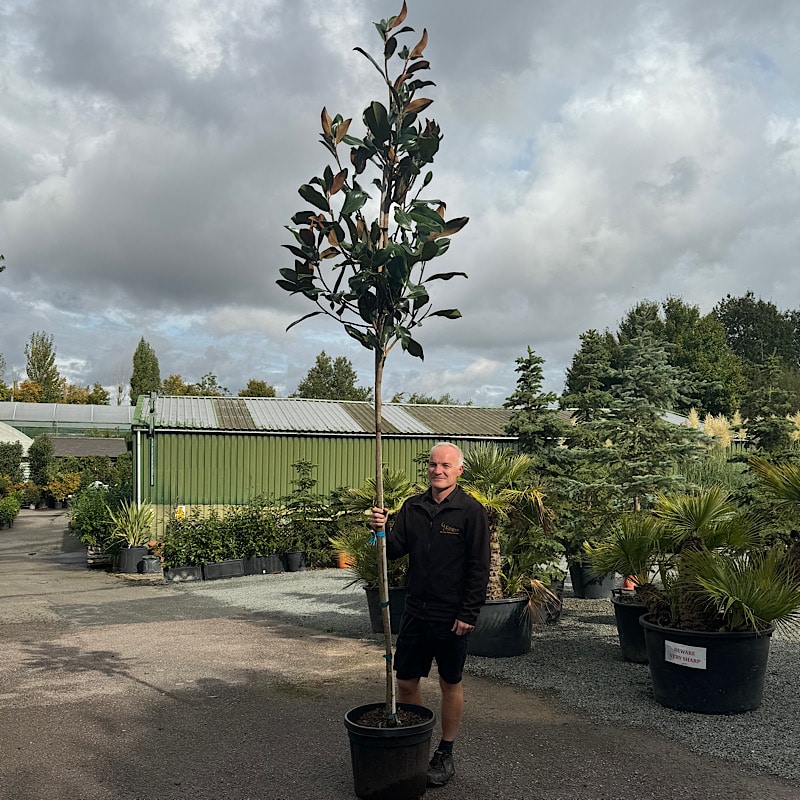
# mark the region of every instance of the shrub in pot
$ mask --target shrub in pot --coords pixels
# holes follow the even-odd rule
[[[151,539],[151,529],[155,516],[153,507],[148,504],[137,505],[134,501],[124,500],[118,509],[113,509],[106,505],[112,524],[111,539],[120,545],[119,558],[120,571],[130,573],[139,571],[139,563],[147,553],[149,543]]]
[[[18,515],[20,510],[20,501],[16,495],[11,494],[0,499],[0,524],[4,527],[11,527],[14,521]]]

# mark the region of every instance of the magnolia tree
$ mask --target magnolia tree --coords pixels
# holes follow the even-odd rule
[[[421,77],[430,68],[423,56],[428,38],[426,29],[411,50],[399,40],[414,29],[402,26],[408,13],[405,2],[399,14],[375,24],[383,44],[382,57],[376,58],[359,47],[354,48],[372,63],[385,86],[388,102],[372,101],[363,112],[364,131],[360,138],[350,134],[352,119],[330,114],[324,107],[321,114],[321,142],[331,157],[321,176],[314,177],[297,191],[310,207],[295,213],[288,228],[295,242],[284,246],[295,256],[294,267],[281,269],[280,288],[305,297],[317,307],[287,327],[321,314],[342,325],[346,333],[374,354],[375,485],[377,506],[383,507],[382,437],[382,379],[388,354],[397,345],[412,356],[423,359],[423,350],[414,333],[425,319],[436,316],[454,319],[462,316],[457,309],[433,309],[428,291],[430,282],[466,276],[463,272],[429,273],[429,264],[448,250],[450,238],[468,223],[467,217],[446,218],[444,201],[422,196],[434,176],[427,169],[439,149],[442,136],[436,121],[419,117],[433,101],[416,93],[434,83]],[[388,604],[385,535],[378,534],[380,592],[386,645],[387,723],[396,724],[396,706],[392,664],[392,646]],[[368,209],[374,209],[374,218],[368,218]]]

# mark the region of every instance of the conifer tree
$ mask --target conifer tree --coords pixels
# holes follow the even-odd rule
[[[139,396],[160,390],[161,383],[158,358],[149,343],[142,337],[133,355],[133,367],[130,382],[130,400],[132,405],[136,404]]]

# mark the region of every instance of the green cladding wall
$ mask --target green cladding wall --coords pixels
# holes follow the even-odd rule
[[[374,440],[370,437],[353,437],[258,435],[234,433],[155,432],[151,479],[150,440],[143,431],[137,440],[142,452],[137,460],[140,472],[141,500],[160,506],[228,505],[245,503],[253,496],[280,497],[291,492],[295,472],[291,465],[301,459],[313,463],[318,492],[324,495],[341,486],[361,486],[366,478],[374,475]],[[383,439],[383,461],[391,469],[400,469],[411,479],[418,477],[416,459],[430,450],[439,440],[430,438],[388,438]],[[467,450],[471,442],[456,441]]]

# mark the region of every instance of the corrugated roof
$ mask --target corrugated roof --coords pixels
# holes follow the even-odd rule
[[[220,427],[218,418],[215,412],[213,399],[209,397],[177,396],[160,396],[156,398],[154,423],[158,427],[174,427],[200,429],[216,429]],[[149,411],[149,400],[142,405],[145,411]]]
[[[271,431],[289,433],[370,434],[373,430],[374,411],[371,402],[345,402],[291,398],[223,398],[178,396],[180,397],[156,397],[154,425],[158,428],[179,428],[209,430]],[[385,435],[405,435],[483,437],[501,438],[507,436],[504,429],[510,417],[510,410],[494,407],[384,404],[382,429]],[[136,424],[149,425],[149,401],[142,404]]]
[[[508,409],[492,407],[460,406],[447,406],[432,404],[407,404],[402,408],[436,435],[481,436],[503,437],[508,435],[504,429],[510,419],[511,413]]]
[[[293,398],[244,398],[257,429],[268,431],[336,433],[348,433],[363,432],[363,428],[346,411],[339,402],[320,400],[308,400]]]

